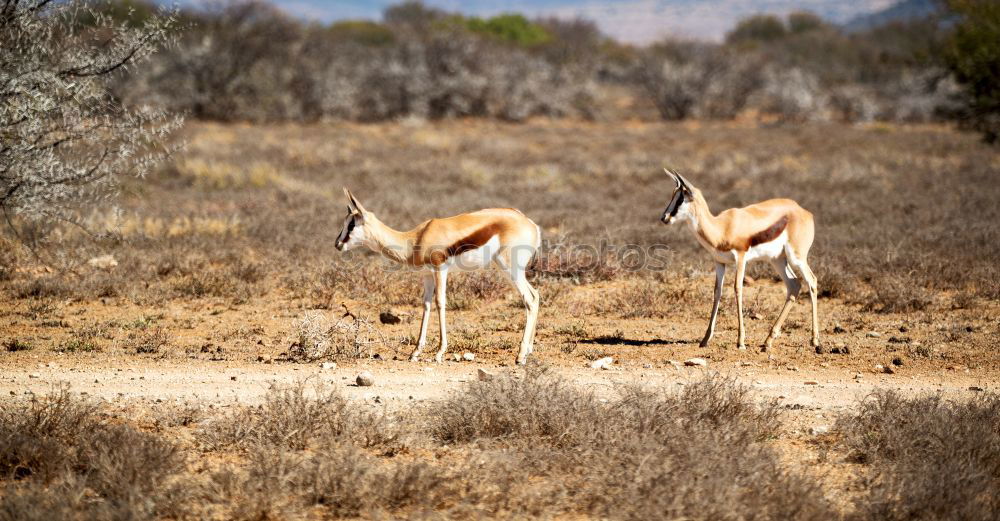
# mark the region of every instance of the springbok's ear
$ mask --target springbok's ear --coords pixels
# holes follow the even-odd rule
[[[345,186],[343,190],[348,199],[349,203],[349,208],[358,213],[363,214],[367,212],[364,208],[353,195]]]
[[[665,167],[663,168],[664,172],[674,181],[676,185],[675,188],[680,188],[681,186],[681,182],[679,178],[675,174]]]
[[[674,174],[678,177],[681,188],[682,186],[687,192],[692,192],[695,188],[691,183],[680,174]]]

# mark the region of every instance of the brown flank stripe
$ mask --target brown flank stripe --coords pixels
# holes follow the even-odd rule
[[[446,249],[449,257],[455,256],[481,247],[489,241],[494,236],[500,233],[500,226],[496,223],[491,223],[477,230],[466,237],[454,243]]]
[[[788,216],[782,216],[781,218],[769,227],[751,236],[749,243],[750,247],[769,242],[777,238],[785,229],[788,223]]]

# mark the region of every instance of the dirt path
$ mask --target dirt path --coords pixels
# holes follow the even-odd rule
[[[108,401],[175,402],[217,406],[260,402],[272,384],[321,383],[340,390],[352,399],[371,404],[383,404],[390,409],[404,408],[423,401],[439,399],[477,377],[478,369],[495,374],[523,374],[523,369],[478,362],[414,363],[399,361],[375,361],[323,369],[317,364],[208,362],[202,361],[183,362],[129,358],[43,357],[29,355],[12,364],[10,359],[1,364],[0,393],[9,396],[44,394],[62,384],[69,385],[70,390]],[[800,418],[804,428],[830,423],[835,415],[876,389],[893,389],[909,394],[941,392],[958,397],[975,394],[969,387],[995,387],[996,383],[984,384],[981,377],[952,376],[936,378],[896,375],[863,374],[859,379],[853,371],[836,368],[794,372],[759,369],[737,362],[712,365],[705,369],[695,367],[597,370],[588,368],[556,367],[552,369],[578,385],[591,389],[599,396],[612,398],[621,386],[633,384],[664,387],[680,386],[710,371],[733,376],[756,389],[760,397],[778,399],[783,406]],[[366,370],[374,374],[375,386],[359,388],[354,381],[357,374]]]

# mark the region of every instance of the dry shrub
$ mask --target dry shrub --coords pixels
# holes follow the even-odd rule
[[[296,339],[288,351],[289,359],[303,361],[312,361],[324,359],[367,359],[372,357],[372,345],[388,346],[389,342],[373,322],[363,317],[355,315],[345,309],[345,313],[335,323],[328,320],[321,311],[308,312],[294,324]]]
[[[57,276],[45,276],[26,280],[15,280],[13,286],[13,293],[16,298],[56,298],[68,296],[74,292],[73,288],[63,277]]]
[[[263,447],[276,447],[297,450],[334,445],[350,440],[363,447],[390,446],[400,441],[403,432],[388,415],[360,410],[337,391],[318,384],[310,389],[304,381],[288,387],[278,386],[272,387],[263,403],[258,406],[241,408],[230,415],[206,426],[201,432],[202,442],[214,449],[233,447],[250,451]]]
[[[837,427],[843,436],[841,441],[853,460],[870,465],[872,473],[866,477],[865,493],[856,500],[855,519],[916,520],[994,520],[1000,509],[1000,395],[989,394],[966,401],[948,401],[939,396],[906,398],[893,391],[878,391],[859,403],[859,411],[839,419]]]
[[[124,350],[138,354],[157,354],[171,345],[170,335],[166,330],[161,327],[150,328],[144,327],[141,329],[130,331],[126,337],[121,341],[121,345]]]
[[[874,294],[863,304],[862,309],[866,311],[873,311],[881,313],[908,313],[926,310],[934,302],[934,292],[929,290],[913,279],[893,276],[881,276],[873,279],[872,283]]]
[[[300,517],[306,512],[321,512],[326,516],[337,518],[399,518],[401,512],[409,512],[411,517],[451,518],[456,519],[541,515],[563,496],[549,493],[550,485],[545,483],[525,483],[520,474],[524,464],[523,457],[491,452],[474,452],[468,457],[449,465],[434,464],[417,460],[386,460],[372,456],[354,446],[346,444],[315,451],[297,452],[274,447],[264,448],[249,454],[250,462],[243,468],[226,468],[212,474],[205,490],[204,499],[228,509],[228,519],[282,519]]]
[[[689,297],[689,291],[687,285],[667,282],[663,283],[649,279],[639,279],[626,282],[623,287],[617,288],[606,293],[601,300],[595,303],[595,311],[600,314],[611,314],[618,315],[624,318],[663,318],[675,313],[678,306],[682,305]]]
[[[65,513],[85,513],[96,518],[147,519],[159,514],[175,513],[179,507],[179,487],[170,479],[182,469],[184,459],[177,446],[155,435],[139,431],[128,425],[110,424],[103,420],[95,406],[71,395],[64,389],[42,398],[5,407],[0,414],[0,481],[18,480],[18,484],[7,483],[0,499],[0,519],[65,518]]]
[[[783,467],[776,453],[760,442],[775,433],[779,425],[776,404],[756,405],[746,388],[728,379],[714,376],[688,385],[679,393],[628,389],[619,400],[606,403],[537,367],[531,367],[523,379],[504,378],[470,384],[465,391],[431,408],[431,434],[444,443],[477,442],[511,448],[525,455],[521,472],[526,476],[555,474],[564,486],[569,501],[554,507],[564,511],[617,519],[707,519],[738,518],[750,511],[759,519],[827,519],[833,514],[815,481]]]
[[[621,274],[622,270],[614,256],[609,254],[603,255],[599,254],[594,250],[584,247],[575,249],[568,247],[556,247],[549,251],[545,251],[536,256],[529,268],[529,275],[542,278],[567,279],[579,284],[583,283],[610,280]]]

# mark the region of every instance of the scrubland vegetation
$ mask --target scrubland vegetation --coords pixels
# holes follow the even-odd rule
[[[852,503],[838,504],[818,473],[782,458],[774,440],[787,435],[776,403],[756,401],[748,389],[720,376],[694,381],[677,391],[625,388],[614,401],[603,400],[535,365],[522,376],[471,383],[445,401],[406,412],[391,413],[353,404],[332,390],[303,383],[273,390],[263,404],[221,412],[166,404],[137,416],[128,410],[94,403],[66,391],[6,405],[0,419],[0,519],[102,518],[253,519],[389,517],[430,518],[582,516],[609,519],[710,519],[751,517],[755,519],[989,519],[997,512],[997,398],[994,394],[963,404],[932,397],[905,399],[888,391],[864,400],[857,412],[845,413],[823,449],[850,462]]]
[[[53,368],[39,359],[188,363],[189,359],[303,366],[321,361],[380,364],[416,342],[399,334],[419,302],[419,277],[364,252],[340,254],[333,249],[347,186],[384,221],[398,228],[483,207],[517,207],[541,226],[544,242],[530,272],[544,303],[537,359],[571,364],[626,352],[653,372],[695,342],[665,327],[707,313],[712,266],[686,230],[658,224],[670,187],[660,167],[676,168],[703,191],[714,211],[776,197],[792,197],[816,216],[817,236],[809,261],[819,278],[823,334],[839,351],[805,353],[813,366],[912,368],[984,374],[999,367],[991,335],[999,292],[1000,152],[960,126],[997,140],[996,69],[995,7],[990,2],[953,0],[944,14],[849,33],[808,13],[748,18],[720,44],[667,40],[640,47],[612,41],[586,20],[529,19],[513,13],[480,19],[409,2],[389,7],[381,20],[305,24],[264,3],[237,2],[165,13],[137,0],[93,3],[0,0],[0,292],[0,359],[5,363]],[[446,399],[393,408],[348,399],[328,383],[275,384],[261,404],[101,402],[63,388],[45,396],[5,397],[0,407],[0,519],[600,518],[621,519],[995,519],[1000,508],[1000,399],[989,392],[969,401],[877,391],[843,412],[832,431],[805,440],[789,427],[787,406],[760,398],[735,380],[711,375],[673,388],[620,385],[611,400],[539,365],[466,384]],[[493,362],[512,353],[522,306],[499,274],[453,276],[448,296],[452,317],[484,307],[495,313],[454,328],[451,348]],[[788,350],[738,354],[737,368],[764,365],[795,374],[797,318],[792,317]],[[752,265],[751,278],[781,298],[770,266]],[[746,304],[753,320],[774,312],[758,291]]]
[[[90,213],[84,225],[103,234],[97,238],[65,228],[54,235],[64,257],[42,247],[37,253],[68,272],[41,273],[17,268],[37,263],[30,252],[12,245],[6,249],[4,286],[12,298],[119,298],[146,305],[173,299],[223,298],[239,304],[267,295],[293,295],[321,308],[338,307],[345,298],[364,302],[376,313],[390,306],[419,304],[419,276],[395,268],[366,253],[337,254],[332,247],[344,205],[340,188],[347,185],[388,224],[405,229],[429,217],[494,206],[518,207],[541,225],[546,242],[533,271],[550,306],[558,307],[561,288],[612,280],[638,280],[621,289],[623,306],[612,305],[617,293],[609,294],[608,312],[654,317],[669,311],[672,303],[701,302],[704,296],[670,283],[711,269],[686,230],[665,228],[656,221],[667,201],[669,185],[659,165],[678,168],[704,191],[714,211],[777,196],[794,198],[816,215],[818,235],[812,254],[823,297],[841,299],[879,313],[966,307],[1000,296],[995,259],[998,255],[996,151],[970,137],[937,127],[866,126],[852,128],[820,124],[762,129],[746,125],[657,123],[628,125],[534,122],[519,125],[457,122],[428,125],[225,126],[191,123],[178,137],[188,143],[183,154],[142,181],[126,183],[119,211]],[[484,273],[457,278],[452,298],[458,307],[509,296],[509,288],[496,274]],[[94,268],[84,261],[108,253],[119,263],[111,269]],[[773,278],[769,265],[754,266],[751,276]]]

